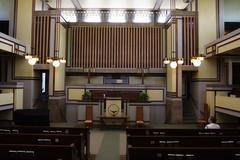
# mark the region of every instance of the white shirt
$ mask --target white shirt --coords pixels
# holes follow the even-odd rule
[[[220,129],[220,125],[219,125],[215,123],[211,123],[207,125],[206,124],[205,129]]]

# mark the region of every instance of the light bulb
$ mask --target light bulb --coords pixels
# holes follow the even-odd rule
[[[61,60],[60,58],[60,63],[66,63],[66,60],[62,58]]]
[[[35,58],[30,58],[29,60],[28,58],[28,63],[31,65],[35,65],[37,61],[37,59]]]
[[[170,66],[173,70],[174,69],[177,67],[177,62],[175,61],[171,61]]]
[[[52,63],[53,61],[53,59],[49,58],[45,61],[48,63]]]
[[[201,61],[204,60],[204,57],[202,56],[198,57],[197,59]]]
[[[32,58],[32,56],[28,54],[26,54],[25,57],[26,60],[28,60]]]
[[[60,61],[58,60],[54,60],[53,63],[54,68],[55,67],[59,67],[60,65]]]
[[[197,59],[193,59],[192,62],[195,67],[199,67],[201,64],[201,60]]]
[[[167,58],[164,58],[163,64],[164,63],[165,64],[169,64],[170,62],[171,61]]]
[[[179,64],[183,64],[184,62],[183,58],[179,58],[177,62]]]

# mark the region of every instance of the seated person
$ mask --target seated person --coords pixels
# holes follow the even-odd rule
[[[208,120],[209,125],[208,123],[205,127],[205,129],[220,129],[220,125],[216,123],[216,118],[214,116],[210,116]]]

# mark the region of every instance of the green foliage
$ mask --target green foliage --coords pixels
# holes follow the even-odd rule
[[[83,95],[82,96],[82,100],[86,101],[90,101],[92,98],[91,92],[89,91],[85,91]]]
[[[149,97],[146,91],[141,91],[139,94],[139,101],[142,102],[147,102],[149,99]]]

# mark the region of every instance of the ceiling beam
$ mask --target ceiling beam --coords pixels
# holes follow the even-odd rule
[[[159,10],[164,0],[156,0],[156,2],[154,6],[153,10]]]
[[[81,9],[82,7],[78,0],[71,0],[76,9]]]

